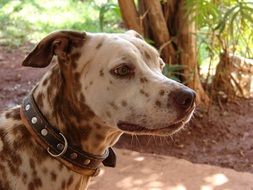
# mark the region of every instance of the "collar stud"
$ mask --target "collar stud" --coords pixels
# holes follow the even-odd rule
[[[47,129],[42,129],[41,132],[42,135],[45,136],[49,133],[48,132]]]
[[[25,110],[28,111],[30,108],[31,107],[30,104],[28,104],[25,106]]]
[[[31,122],[33,123],[31,124],[36,124],[38,120],[37,121],[37,117],[32,117]]]
[[[59,150],[63,150],[64,149],[64,145],[60,143],[58,144],[57,145],[57,149]]]

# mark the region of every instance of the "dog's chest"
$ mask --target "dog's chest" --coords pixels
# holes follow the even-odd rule
[[[0,120],[0,189],[9,190],[30,190],[41,189],[45,190],[58,189],[77,189],[79,188],[82,177],[66,168],[64,165],[48,156],[47,152],[38,146],[22,123],[19,116],[19,108],[15,108],[3,114]]]

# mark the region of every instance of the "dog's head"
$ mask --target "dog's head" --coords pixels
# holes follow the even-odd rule
[[[164,63],[160,57],[158,51],[143,40],[140,35],[133,31],[129,31],[122,34],[110,34],[100,33],[96,34],[75,32],[71,31],[59,31],[49,35],[40,42],[24,61],[23,66],[44,67],[48,65],[55,54],[58,57],[60,68],[63,78],[68,84],[75,80],[79,81],[74,93],[78,94],[79,100],[86,104],[103,122],[110,126],[125,132],[140,134],[147,134],[166,135],[174,133],[190,120],[195,107],[195,93],[187,87],[177,82],[166,77],[162,73]],[[76,83],[71,84],[76,86]]]

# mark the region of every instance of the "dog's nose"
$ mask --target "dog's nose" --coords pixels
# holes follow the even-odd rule
[[[184,88],[179,90],[178,90],[173,93],[173,97],[175,105],[182,111],[186,111],[191,108],[194,102],[195,102],[196,94],[194,91],[188,88]]]

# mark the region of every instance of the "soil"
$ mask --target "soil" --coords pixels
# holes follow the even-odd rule
[[[194,117],[186,127],[178,133],[170,137],[165,138],[144,136],[135,136],[123,135],[116,146],[122,148],[144,152],[167,155],[185,159],[195,163],[202,163],[232,168],[239,171],[247,171],[253,173],[253,99],[238,99],[238,100],[217,105],[215,104],[203,110],[197,109]],[[11,48],[0,46],[0,107],[0,111],[13,106],[20,104],[24,97],[32,88],[45,72],[48,68],[39,69],[24,67],[21,66],[22,61],[27,53],[32,47],[30,43],[18,48]]]

